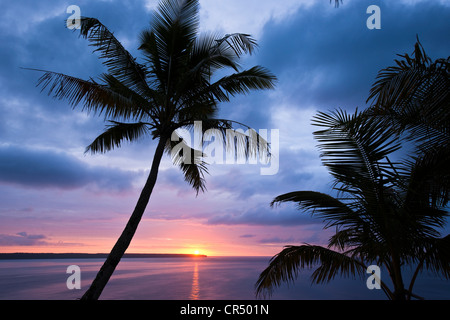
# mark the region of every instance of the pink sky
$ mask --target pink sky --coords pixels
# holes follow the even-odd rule
[[[326,238],[317,239],[317,229],[320,225],[308,224],[304,226],[294,225],[261,225],[237,220],[245,218],[245,211],[252,207],[247,205],[249,199],[237,199],[231,194],[212,190],[197,197],[188,189],[184,192],[163,183],[158,184],[128,252],[132,253],[192,253],[196,251],[211,256],[225,255],[232,256],[271,256],[277,253],[284,245],[300,243],[301,239],[326,242]],[[47,252],[64,253],[68,252],[91,253],[107,253],[111,249],[126,223],[140,189],[126,191],[100,192],[93,187],[71,190],[59,190],[45,189],[38,191],[11,185],[1,185],[0,190],[12,196],[7,201],[11,204],[3,203],[3,211],[9,213],[0,226],[0,252]],[[270,209],[268,202],[263,214],[279,214],[280,209]],[[219,221],[214,221],[208,212],[215,212]],[[239,206],[243,207],[244,214],[237,210]],[[253,219],[252,213],[248,211],[249,219]]]

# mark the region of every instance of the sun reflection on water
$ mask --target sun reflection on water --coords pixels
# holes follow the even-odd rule
[[[195,263],[194,268],[193,276],[192,281],[192,286],[190,296],[190,300],[199,300],[200,292],[199,282],[198,263]]]

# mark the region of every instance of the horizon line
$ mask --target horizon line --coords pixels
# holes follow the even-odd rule
[[[68,252],[64,253],[60,253],[42,252],[38,253],[34,252],[15,252],[13,253],[0,253],[0,259],[17,258],[50,258],[54,257],[65,258],[93,258],[98,257],[105,258],[110,254],[106,253],[72,253]],[[177,253],[125,253],[123,257],[126,258],[136,258],[143,257],[141,258],[149,257],[147,258],[156,257],[196,257],[200,258],[207,257],[207,255],[201,254]]]
[[[265,258],[273,258],[269,255],[208,255],[204,254],[184,253],[130,253],[125,253],[123,257],[126,258],[126,257],[131,258],[134,256],[138,257],[140,256],[144,258],[145,255],[150,256],[152,255],[156,257],[158,256],[162,256],[171,257],[169,256],[178,257],[197,257],[201,258],[212,257],[251,257],[258,258],[256,257]],[[61,256],[65,255],[67,256],[84,255],[88,257],[99,256],[103,256],[107,257],[110,253],[103,253],[99,252],[95,253],[77,252],[54,253],[50,252],[0,252],[0,260],[5,259],[4,257],[8,255],[13,256],[11,257],[22,255],[34,256],[43,255],[57,255]]]

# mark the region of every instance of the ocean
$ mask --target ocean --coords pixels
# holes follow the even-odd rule
[[[256,300],[254,287],[259,275],[267,266],[270,259],[269,257],[208,257],[206,258],[123,258],[102,294],[101,299],[108,300]],[[103,259],[43,259],[39,260],[0,260],[0,300],[75,300],[80,298],[87,289],[103,262]],[[337,278],[328,284],[318,285],[312,284],[310,278],[312,270],[303,270],[294,284],[283,285],[274,291],[270,299],[275,300],[384,300],[385,296],[382,290],[368,290],[365,279],[353,279]],[[443,280],[429,273],[423,273],[416,282],[414,293],[430,300],[450,300],[450,281]],[[69,290],[66,283],[71,274],[66,272],[70,265],[76,265],[80,268],[81,288]],[[391,280],[381,274],[382,279],[389,285]]]

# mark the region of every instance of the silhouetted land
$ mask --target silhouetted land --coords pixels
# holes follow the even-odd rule
[[[31,259],[106,259],[109,254],[96,254],[74,253],[0,253],[0,260]],[[184,254],[125,254],[123,258],[183,258],[206,258],[206,255]]]

